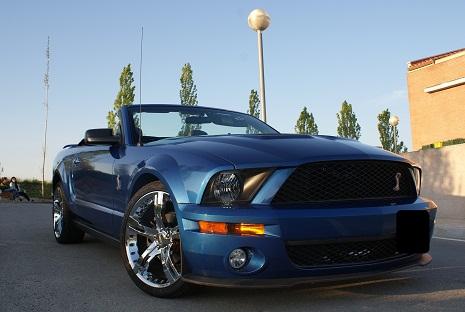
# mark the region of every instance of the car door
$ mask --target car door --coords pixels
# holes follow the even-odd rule
[[[73,163],[73,167],[72,182],[75,199],[75,203],[78,207],[79,213],[79,217],[89,225],[100,231],[110,234],[112,227],[112,217],[114,210],[113,196],[116,189],[116,181],[113,168],[115,159],[112,153],[113,147],[102,145],[97,146],[90,146],[86,147],[79,153],[74,156]]]

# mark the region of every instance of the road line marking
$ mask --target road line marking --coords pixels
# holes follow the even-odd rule
[[[430,271],[449,270],[460,270],[465,269],[465,266],[449,266],[447,267],[434,267],[413,269],[409,269],[395,272],[396,273],[410,273],[421,272]]]
[[[463,239],[448,238],[444,237],[433,236],[434,239],[446,240],[453,241],[461,242],[465,242],[465,240]]]

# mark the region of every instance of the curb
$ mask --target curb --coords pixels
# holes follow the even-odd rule
[[[435,228],[434,232],[434,236],[445,237],[450,238],[461,239],[465,239],[465,219],[441,219],[441,218],[436,220]]]
[[[51,204],[52,202],[52,200],[51,199],[47,199],[31,198],[32,201],[28,202],[27,200],[20,201],[16,200],[10,200],[0,199],[0,204],[9,204],[13,205],[18,204]]]

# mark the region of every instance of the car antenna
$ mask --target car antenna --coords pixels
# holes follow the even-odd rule
[[[139,137],[138,146],[142,146],[142,119],[141,115],[142,111],[142,71],[143,51],[143,25],[141,28],[140,50],[139,79],[139,132],[138,130]]]

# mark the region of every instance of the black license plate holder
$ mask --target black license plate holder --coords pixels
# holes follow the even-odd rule
[[[417,211],[407,210],[397,211],[396,220],[396,232],[397,248],[400,253],[427,253],[430,248],[430,217],[428,211],[424,210]]]

